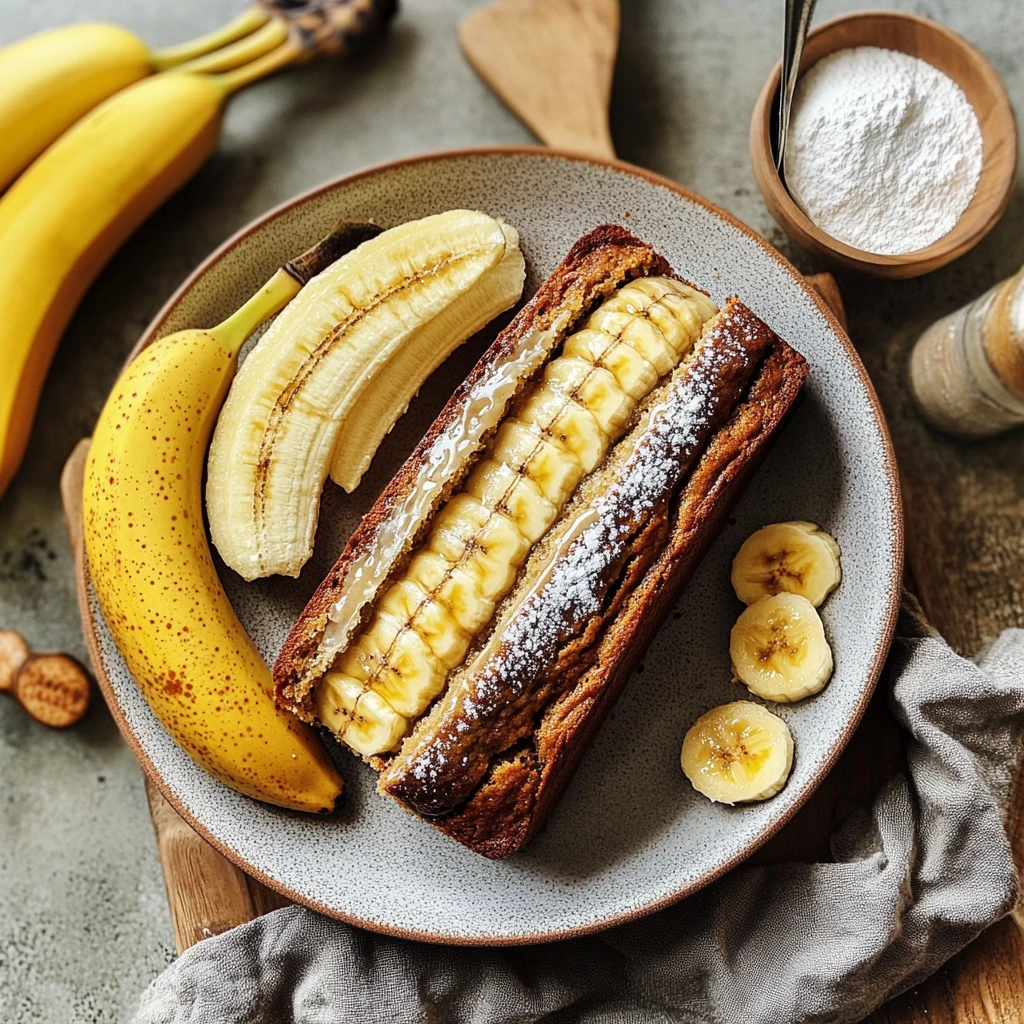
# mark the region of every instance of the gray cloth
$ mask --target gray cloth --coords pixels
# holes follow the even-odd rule
[[[961,658],[926,626],[914,601],[907,600],[883,681],[895,716],[908,734],[907,772],[890,780],[870,811],[855,811],[833,838],[834,862],[741,868],[676,907],[593,937],[551,945],[506,949],[473,949],[433,946],[374,935],[293,906],[195,945],[153,982],[142,998],[137,1024],[209,1024],[425,1022],[507,1024],[522,1022],[846,1022],[860,1019],[885,1000],[917,984],[1015,904],[1018,886],[1006,828],[1024,726],[1024,630],[1007,631],[977,664]]]

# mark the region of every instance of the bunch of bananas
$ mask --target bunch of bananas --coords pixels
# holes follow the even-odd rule
[[[5,371],[0,382],[0,497],[5,492],[23,457],[43,381],[62,332],[86,290],[110,257],[139,224],[194,174],[216,145],[225,101],[236,90],[282,67],[318,53],[340,54],[378,34],[395,9],[395,0],[329,0],[297,6],[289,0],[263,0],[215,33],[178,47],[153,52],[131,33],[112,25],[82,24],[42,33],[0,52],[0,191],[0,279],[0,359]]]

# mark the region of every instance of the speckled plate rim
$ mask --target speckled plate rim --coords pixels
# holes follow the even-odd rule
[[[464,946],[512,946],[556,941],[596,933],[654,913],[705,887],[743,862],[780,830],[807,801],[834,766],[860,722],[872,696],[891,645],[899,610],[904,560],[904,524],[900,480],[890,433],[877,394],[864,366],[846,332],[822,297],[778,250],[736,217],[708,200],[665,177],[623,161],[602,159],[538,146],[481,146],[439,151],[382,163],[324,182],[270,209],[228,238],[185,279],[151,321],[126,360],[126,364],[149,345],[183,295],[219,261],[248,236],[285,213],[326,192],[343,187],[358,180],[409,165],[476,156],[535,156],[587,163],[636,176],[679,195],[719,217],[753,241],[787,273],[810,298],[844,348],[868,398],[882,445],[882,456],[889,494],[894,558],[886,589],[887,613],[863,692],[833,750],[799,798],[734,856],[675,891],[622,914],[580,927],[510,936],[465,936],[405,929],[350,915],[305,897],[255,867],[192,816],[164,780],[127,723],[105,670],[89,598],[88,569],[81,536],[76,541],[76,588],[85,637],[100,689],[122,736],[134,752],[148,778],[188,824],[217,851],[257,881],[293,901],[328,916],[368,930],[405,939]]]

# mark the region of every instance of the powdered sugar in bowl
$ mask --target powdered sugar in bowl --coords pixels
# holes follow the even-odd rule
[[[755,105],[750,134],[753,170],[769,211],[793,241],[829,262],[878,276],[912,278],[944,265],[973,247],[996,223],[1009,201],[1016,169],[1017,143],[1013,111],[999,76],[980,53],[949,29],[927,18],[894,12],[863,12],[829,21],[809,33],[796,92],[803,109],[795,103],[786,160],[786,184],[775,170],[773,142],[780,67],[775,68]],[[934,144],[945,132],[950,145]],[[871,143],[878,136],[889,137],[881,146]]]

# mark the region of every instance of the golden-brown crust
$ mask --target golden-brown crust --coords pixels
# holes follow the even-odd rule
[[[328,612],[343,589],[351,564],[364,553],[373,550],[402,498],[416,483],[433,443],[458,417],[475,386],[506,359],[531,332],[549,327],[564,313],[570,313],[569,327],[584,316],[590,308],[625,281],[635,277],[658,275],[676,277],[666,261],[651,247],[617,225],[602,225],[580,239],[529,301],[482,356],[359,525],[335,565],[310,600],[286,640],[273,669],[278,703],[310,722],[317,720],[312,700],[312,686],[327,666],[320,664],[320,644],[328,619]],[[468,459],[463,473],[453,485],[467,473],[472,463]],[[409,548],[417,537],[409,537]]]
[[[530,750],[497,765],[467,804],[455,814],[432,822],[437,828],[483,855],[498,860],[520,849],[542,827],[642,654],[715,537],[796,401],[809,369],[802,357],[780,339],[772,349],[748,395],[726,425],[716,433],[686,485],[671,518],[671,532],[665,544],[665,523],[653,521],[637,550],[643,552],[645,543],[658,550],[652,564],[637,571],[620,589],[623,605],[615,610],[597,648],[595,664],[543,716]]]

